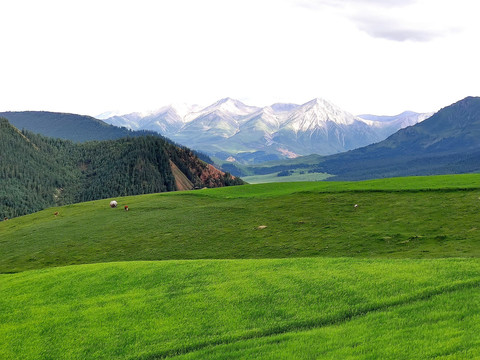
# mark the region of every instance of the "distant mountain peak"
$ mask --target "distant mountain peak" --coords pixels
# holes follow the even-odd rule
[[[315,98],[294,110],[289,118],[290,126],[297,131],[313,131],[319,128],[324,128],[328,122],[345,125],[352,124],[355,120],[354,116],[328,101],[320,98]]]
[[[222,99],[221,99],[214,104],[222,104],[228,102],[239,102],[239,101],[230,97],[226,97]]]
[[[332,103],[331,102],[326,100],[322,98],[317,98],[319,97],[315,98],[306,103],[305,105],[309,104],[310,105],[332,105]]]
[[[304,155],[315,153],[325,155],[341,152],[380,141],[403,127],[411,125],[424,119],[413,116],[407,119],[389,119],[385,121],[362,119],[351,114],[326,99],[318,97],[300,105],[289,103],[276,103],[270,106],[262,107],[251,106],[231,97],[225,97],[203,108],[198,107],[189,109],[185,106],[172,104],[164,109],[165,113],[145,118],[130,116],[107,119],[107,122],[136,129],[155,130],[179,143],[210,154],[226,152],[237,158],[237,152],[248,153],[267,152],[269,156],[285,156],[274,149],[280,148]]]
[[[120,112],[116,110],[111,110],[113,111],[107,111],[102,113],[95,116],[94,117],[99,120],[105,120],[114,116],[117,116],[121,114]]]
[[[222,99],[207,107],[199,111],[194,113],[190,113],[187,117],[187,122],[192,120],[197,117],[202,116],[209,114],[216,114],[221,117],[222,113],[229,117],[235,118],[244,116],[249,115],[259,110],[259,108],[247,105],[238,100],[228,97]]]

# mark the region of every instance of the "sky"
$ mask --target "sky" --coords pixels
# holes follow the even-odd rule
[[[480,1],[476,0],[179,0],[41,0],[0,0],[0,111],[44,110],[75,113],[95,116],[107,111],[123,113],[153,110],[172,103],[208,105],[222,98],[231,97],[253,106],[266,106],[279,102],[303,104],[314,98],[324,98],[354,114],[394,115],[406,110],[422,112],[436,111],[468,96],[480,96],[480,54],[478,50]]]

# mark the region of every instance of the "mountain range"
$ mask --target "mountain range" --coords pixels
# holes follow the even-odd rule
[[[404,176],[468,173],[480,172],[480,114],[480,97],[468,97],[453,104],[443,108],[427,119],[417,124],[400,130],[383,141],[343,153],[326,156],[313,155],[286,160],[252,166],[243,166],[235,163],[225,164],[223,168],[237,176],[273,174],[284,171],[301,170],[307,172],[326,173],[334,176],[328,180],[360,180]]]
[[[380,116],[370,115],[354,116],[324,99],[314,99],[302,105],[278,103],[263,108],[247,105],[238,100],[225,98],[207,107],[180,105],[170,105],[148,113],[134,113],[109,117],[103,116],[105,122],[130,129],[155,131],[177,142],[224,160],[246,163],[253,163],[312,154],[328,155],[338,153],[379,142],[400,129],[421,122],[433,114],[430,113],[405,112],[396,116]]]

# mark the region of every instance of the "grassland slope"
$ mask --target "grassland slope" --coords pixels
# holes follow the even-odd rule
[[[0,272],[5,273],[56,266],[117,261],[182,259],[211,259],[325,257],[435,258],[446,257],[480,257],[480,228],[477,223],[480,210],[480,175],[464,175],[381,180],[352,183],[314,183],[266,184],[176,193],[117,198],[120,207],[112,210],[108,205],[109,199],[49,209],[30,215],[0,223]],[[130,211],[123,211],[123,205],[129,205]]]
[[[394,359],[433,358],[471,359],[480,357],[480,258],[480,231],[477,224],[480,211],[480,175],[385,179],[365,182],[278,183],[117,198],[120,208],[109,208],[109,199],[52,208],[0,223],[0,359],[120,359],[143,360],[166,359]]]
[[[478,341],[480,301],[480,263],[478,259],[388,260],[380,259],[311,258],[305,259],[211,260],[148,262],[130,262],[73,266],[0,275],[0,359],[150,359],[173,358],[207,359],[350,358],[432,358],[443,355],[459,358],[480,356],[480,345]]]

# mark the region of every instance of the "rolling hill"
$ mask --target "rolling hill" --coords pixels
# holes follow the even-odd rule
[[[237,186],[227,188],[145,195],[137,197],[116,197],[120,208],[110,209],[108,200],[100,200],[50,209],[2,223],[2,232],[0,272],[29,270],[47,267],[110,261],[255,258],[272,258],[322,256],[335,257],[339,256],[397,258],[436,258],[446,256],[480,256],[480,231],[477,227],[477,214],[479,209],[480,174],[469,175],[403,178],[357,182],[326,182],[284,183]],[[77,224],[88,224],[88,233]],[[22,239],[22,246],[17,248],[15,239]],[[130,212],[123,211],[123,205],[129,205]],[[264,224],[267,228],[257,229]]]
[[[396,358],[475,358],[480,356],[478,340],[480,234],[477,228],[480,190],[480,174],[466,175],[385,179],[364,182],[335,182],[268,184],[116,198],[120,205],[129,204],[130,211],[110,208],[108,199],[53,208],[0,223],[0,358],[5,359],[226,359]]]

